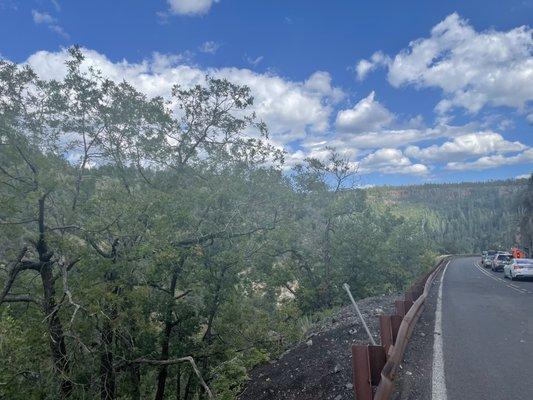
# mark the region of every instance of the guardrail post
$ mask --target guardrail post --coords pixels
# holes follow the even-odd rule
[[[396,341],[398,333],[403,317],[399,315],[393,315],[389,318],[391,318],[391,324],[393,340],[393,343],[396,343]]]
[[[413,304],[413,301],[409,300],[396,300],[395,303],[396,314],[401,316],[405,316]]]
[[[372,380],[370,363],[369,352],[369,346],[363,345],[352,345],[352,356],[353,378],[355,396],[357,400],[372,400],[373,396],[372,389]]]
[[[371,382],[372,385],[377,386],[381,379],[381,373],[384,366],[386,362],[386,353],[383,346],[368,346],[370,370]]]
[[[391,316],[385,315],[379,315],[380,333],[381,343],[384,348],[385,352],[388,353],[389,349],[393,344],[392,325]]]
[[[396,300],[395,302],[395,306],[396,314],[402,317],[406,315],[405,305],[404,301],[400,300]]]

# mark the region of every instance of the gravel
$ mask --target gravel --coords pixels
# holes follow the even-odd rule
[[[368,344],[369,340],[361,323],[351,305],[342,308],[336,315],[326,318],[313,326],[309,335],[304,341],[286,352],[277,360],[257,366],[249,373],[249,381],[238,399],[243,400],[353,400],[353,393],[351,359],[351,347],[353,343]],[[379,327],[378,314],[389,314],[393,313],[393,305],[398,295],[384,295],[359,300],[357,303],[366,322],[375,339],[379,344]]]

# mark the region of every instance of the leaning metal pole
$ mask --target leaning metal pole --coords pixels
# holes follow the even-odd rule
[[[364,319],[351,293],[349,285],[345,283],[344,282],[343,287],[346,291],[364,327],[372,345],[376,346],[376,343]]]

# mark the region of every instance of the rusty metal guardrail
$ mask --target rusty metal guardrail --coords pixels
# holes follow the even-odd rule
[[[352,345],[352,354],[353,383],[356,400],[386,400],[390,399],[394,390],[394,382],[409,339],[424,308],[425,302],[435,277],[443,266],[447,263],[451,256],[442,256],[434,268],[423,276],[412,285],[406,293],[403,300],[396,300],[395,305],[396,315],[379,315],[381,345]]]

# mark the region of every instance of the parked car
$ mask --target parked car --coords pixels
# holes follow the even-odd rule
[[[505,265],[511,263],[513,259],[512,254],[508,253],[500,252],[498,252],[492,261],[491,270],[493,271],[500,272],[504,270]]]
[[[529,258],[514,258],[510,263],[504,266],[504,276],[514,280],[521,278],[533,278],[533,259]]]
[[[498,252],[494,250],[488,250],[483,258],[482,259],[481,265],[485,268],[487,268],[491,267],[493,258],[495,257]]]

